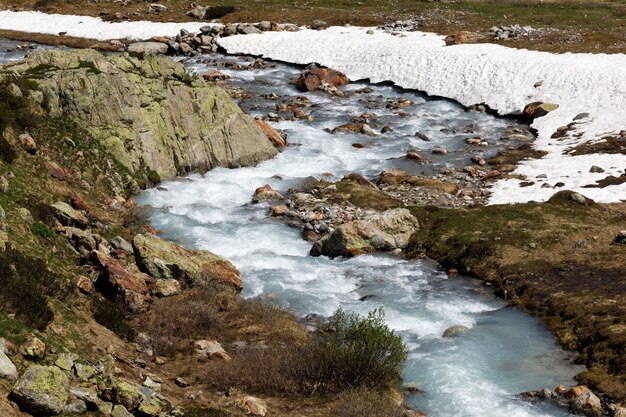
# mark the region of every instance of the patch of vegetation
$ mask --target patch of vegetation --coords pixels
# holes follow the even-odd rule
[[[59,278],[50,272],[44,262],[39,259],[31,257],[12,249],[8,249],[0,253],[0,303],[3,309],[14,313],[17,321],[42,331],[53,318],[53,313],[48,304],[46,293],[52,294],[57,291]]]
[[[331,410],[334,416],[349,417],[403,417],[405,409],[400,406],[391,398],[385,393],[364,389],[356,389],[347,391],[339,395],[337,399],[331,406]]]
[[[93,316],[96,321],[97,322],[115,333],[119,336],[129,341],[133,341],[136,335],[136,332],[129,323],[127,318],[117,305],[105,298],[95,298],[93,306]]]
[[[386,325],[382,308],[371,312],[365,317],[339,310],[335,313],[323,330],[324,335],[316,338],[303,354],[305,363],[310,364],[302,369],[296,369],[295,373],[306,391],[325,393],[341,392],[348,389],[363,388],[378,390],[385,390],[399,381],[406,357],[406,349],[401,339]]]
[[[43,223],[39,222],[34,222],[30,227],[32,233],[38,236],[45,238],[53,238],[55,237],[55,233],[47,226]]]
[[[367,185],[359,184],[354,181],[348,180],[343,180],[335,183],[338,192],[345,195],[348,201],[358,207],[365,208],[371,208],[377,210],[385,210],[395,208],[402,206],[402,202],[377,189]]]
[[[236,11],[236,7],[232,6],[212,6],[207,8],[205,19],[218,19],[223,17],[228,14],[232,13]]]
[[[11,318],[7,315],[3,314],[0,314],[0,337],[8,340],[12,342],[16,345],[20,345],[25,342],[30,331],[25,325],[16,320]]]
[[[137,234],[145,232],[144,226],[149,224],[150,209],[146,206],[135,206],[128,209],[124,214],[122,221],[122,225],[131,232],[132,235]]]
[[[220,408],[208,407],[210,408],[197,408],[187,409],[185,412],[184,417],[230,417],[232,414],[225,410]]]
[[[251,349],[239,354],[230,362],[217,363],[206,370],[203,380],[216,388],[226,390],[233,387],[249,392],[267,395],[303,394],[308,395],[331,395],[360,388],[378,391],[386,391],[398,381],[406,358],[406,351],[401,338],[393,333],[385,323],[382,310],[373,311],[364,317],[351,313],[347,313],[340,310],[330,320],[317,335],[298,345],[282,345],[274,346],[270,349]]]

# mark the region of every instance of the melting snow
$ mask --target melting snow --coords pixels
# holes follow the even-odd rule
[[[534,148],[548,152],[543,158],[522,162],[514,173],[524,175],[533,185],[521,187],[518,179],[498,180],[493,187],[492,204],[546,200],[558,190],[552,187],[559,182],[564,184],[561,189],[575,190],[599,202],[618,202],[626,199],[626,183],[602,188],[582,188],[610,175],[618,177],[626,170],[626,154],[564,155],[566,150],[581,143],[600,140],[604,136],[617,134],[626,128],[626,54],[558,54],[514,49],[492,44],[445,46],[443,36],[430,33],[410,32],[397,37],[377,30],[372,36],[365,33],[372,28],[333,27],[323,31],[278,32],[222,38],[219,43],[231,53],[246,53],[299,64],[315,62],[345,72],[352,80],[369,79],[373,82],[391,81],[402,87],[420,90],[429,94],[451,98],[465,105],[484,103],[501,114],[519,113],[528,102],[539,101],[557,103],[560,108],[537,120],[531,125],[539,132]],[[69,36],[99,39],[147,39],[154,36],[173,36],[182,28],[194,33],[207,23],[107,22],[92,17],[25,12],[0,11],[0,29],[53,34],[64,32]],[[551,139],[556,129],[572,122],[575,116],[584,112],[589,113],[588,117],[577,121],[574,130],[564,139]],[[593,164],[606,171],[601,174],[588,172]]]

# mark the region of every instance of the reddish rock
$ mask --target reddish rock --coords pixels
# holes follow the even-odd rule
[[[578,385],[580,386],[575,386],[570,388],[565,394],[568,397],[573,399],[578,397],[583,393],[589,391],[587,387],[583,385]]]
[[[19,135],[19,139],[27,153],[34,155],[37,151],[37,145],[35,141],[30,134],[26,133]]]
[[[131,312],[141,312],[147,310],[152,300],[150,294],[150,290],[156,286],[156,279],[142,272],[129,270],[118,260],[96,251],[92,252],[92,262],[101,269],[101,279],[106,287],[114,294],[115,298],[122,302]]]
[[[407,153],[405,156],[406,159],[412,160],[420,164],[422,164],[428,162],[427,159],[417,152],[412,151]]]
[[[221,72],[216,70],[213,70],[202,74],[202,78],[205,80],[210,82],[221,81],[230,79],[230,76]]]
[[[80,276],[77,280],[76,285],[82,292],[86,294],[90,294],[93,292],[94,288],[93,283],[91,280],[86,277],[82,276]]]
[[[261,119],[256,119],[256,123],[271,142],[277,147],[281,148],[286,146],[287,144],[286,140],[268,123]]]
[[[90,208],[89,204],[85,201],[83,197],[77,194],[74,194],[71,199],[70,203],[73,208],[77,210],[84,210],[85,212],[89,212]]]
[[[65,181],[67,179],[68,175],[66,171],[60,166],[57,163],[49,161],[45,163],[46,167],[52,176],[57,179],[61,181]]]
[[[301,91],[314,91],[320,89],[322,82],[324,82],[334,87],[338,87],[349,83],[348,77],[344,74],[336,70],[325,68],[316,68],[306,72],[293,82]]]

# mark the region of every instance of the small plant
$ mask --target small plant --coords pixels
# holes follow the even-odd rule
[[[41,222],[34,222],[30,227],[32,233],[38,236],[45,238],[51,238],[55,237],[55,234],[48,226]]]
[[[130,341],[134,340],[136,333],[134,329],[130,326],[124,313],[112,302],[104,298],[94,300],[93,313],[94,319],[100,324],[106,327],[121,337]]]
[[[365,388],[375,390],[385,390],[400,379],[406,356],[406,349],[402,340],[385,323],[383,309],[373,310],[366,316],[346,312],[340,309],[332,316],[322,334],[302,354],[305,366],[295,370],[297,379],[312,392],[340,392],[348,389]]]

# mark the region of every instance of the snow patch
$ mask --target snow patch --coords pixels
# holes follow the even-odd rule
[[[492,44],[474,44],[445,46],[444,37],[433,33],[408,32],[398,37],[376,30],[372,36],[365,33],[372,28],[346,27],[333,27],[323,31],[302,30],[294,33],[268,32],[261,35],[234,36],[220,39],[219,44],[230,53],[245,53],[298,64],[318,63],[344,72],[352,80],[368,79],[373,82],[392,81],[399,86],[424,91],[429,94],[451,98],[465,105],[484,103],[501,114],[521,113],[526,104],[536,101],[558,103],[560,108],[535,121],[532,126],[539,132],[533,147],[548,152],[544,158],[522,162],[514,173],[526,176],[526,183],[535,183],[521,188],[522,179],[498,180],[492,188],[491,204],[544,201],[560,189],[574,190],[599,202],[618,202],[626,199],[626,184],[601,188],[582,188],[610,175],[620,177],[626,168],[626,154],[572,156],[563,154],[570,147],[589,141],[596,141],[607,135],[615,135],[626,128],[626,54],[559,54],[515,49]],[[563,139],[550,138],[558,128],[571,123],[582,112],[590,113],[587,118],[579,120],[570,136]],[[592,164],[605,169],[604,174],[589,174]],[[561,188],[553,188],[557,183],[563,183]]]
[[[207,25],[207,22],[167,23],[144,21],[106,22],[99,18],[87,16],[49,14],[33,11],[16,12],[10,11],[0,11],[0,29],[26,32],[31,33],[39,33],[57,35],[63,31],[68,36],[101,40],[123,39],[134,40],[142,40],[149,39],[155,36],[175,36],[182,28],[193,33],[199,32],[200,27]]]

